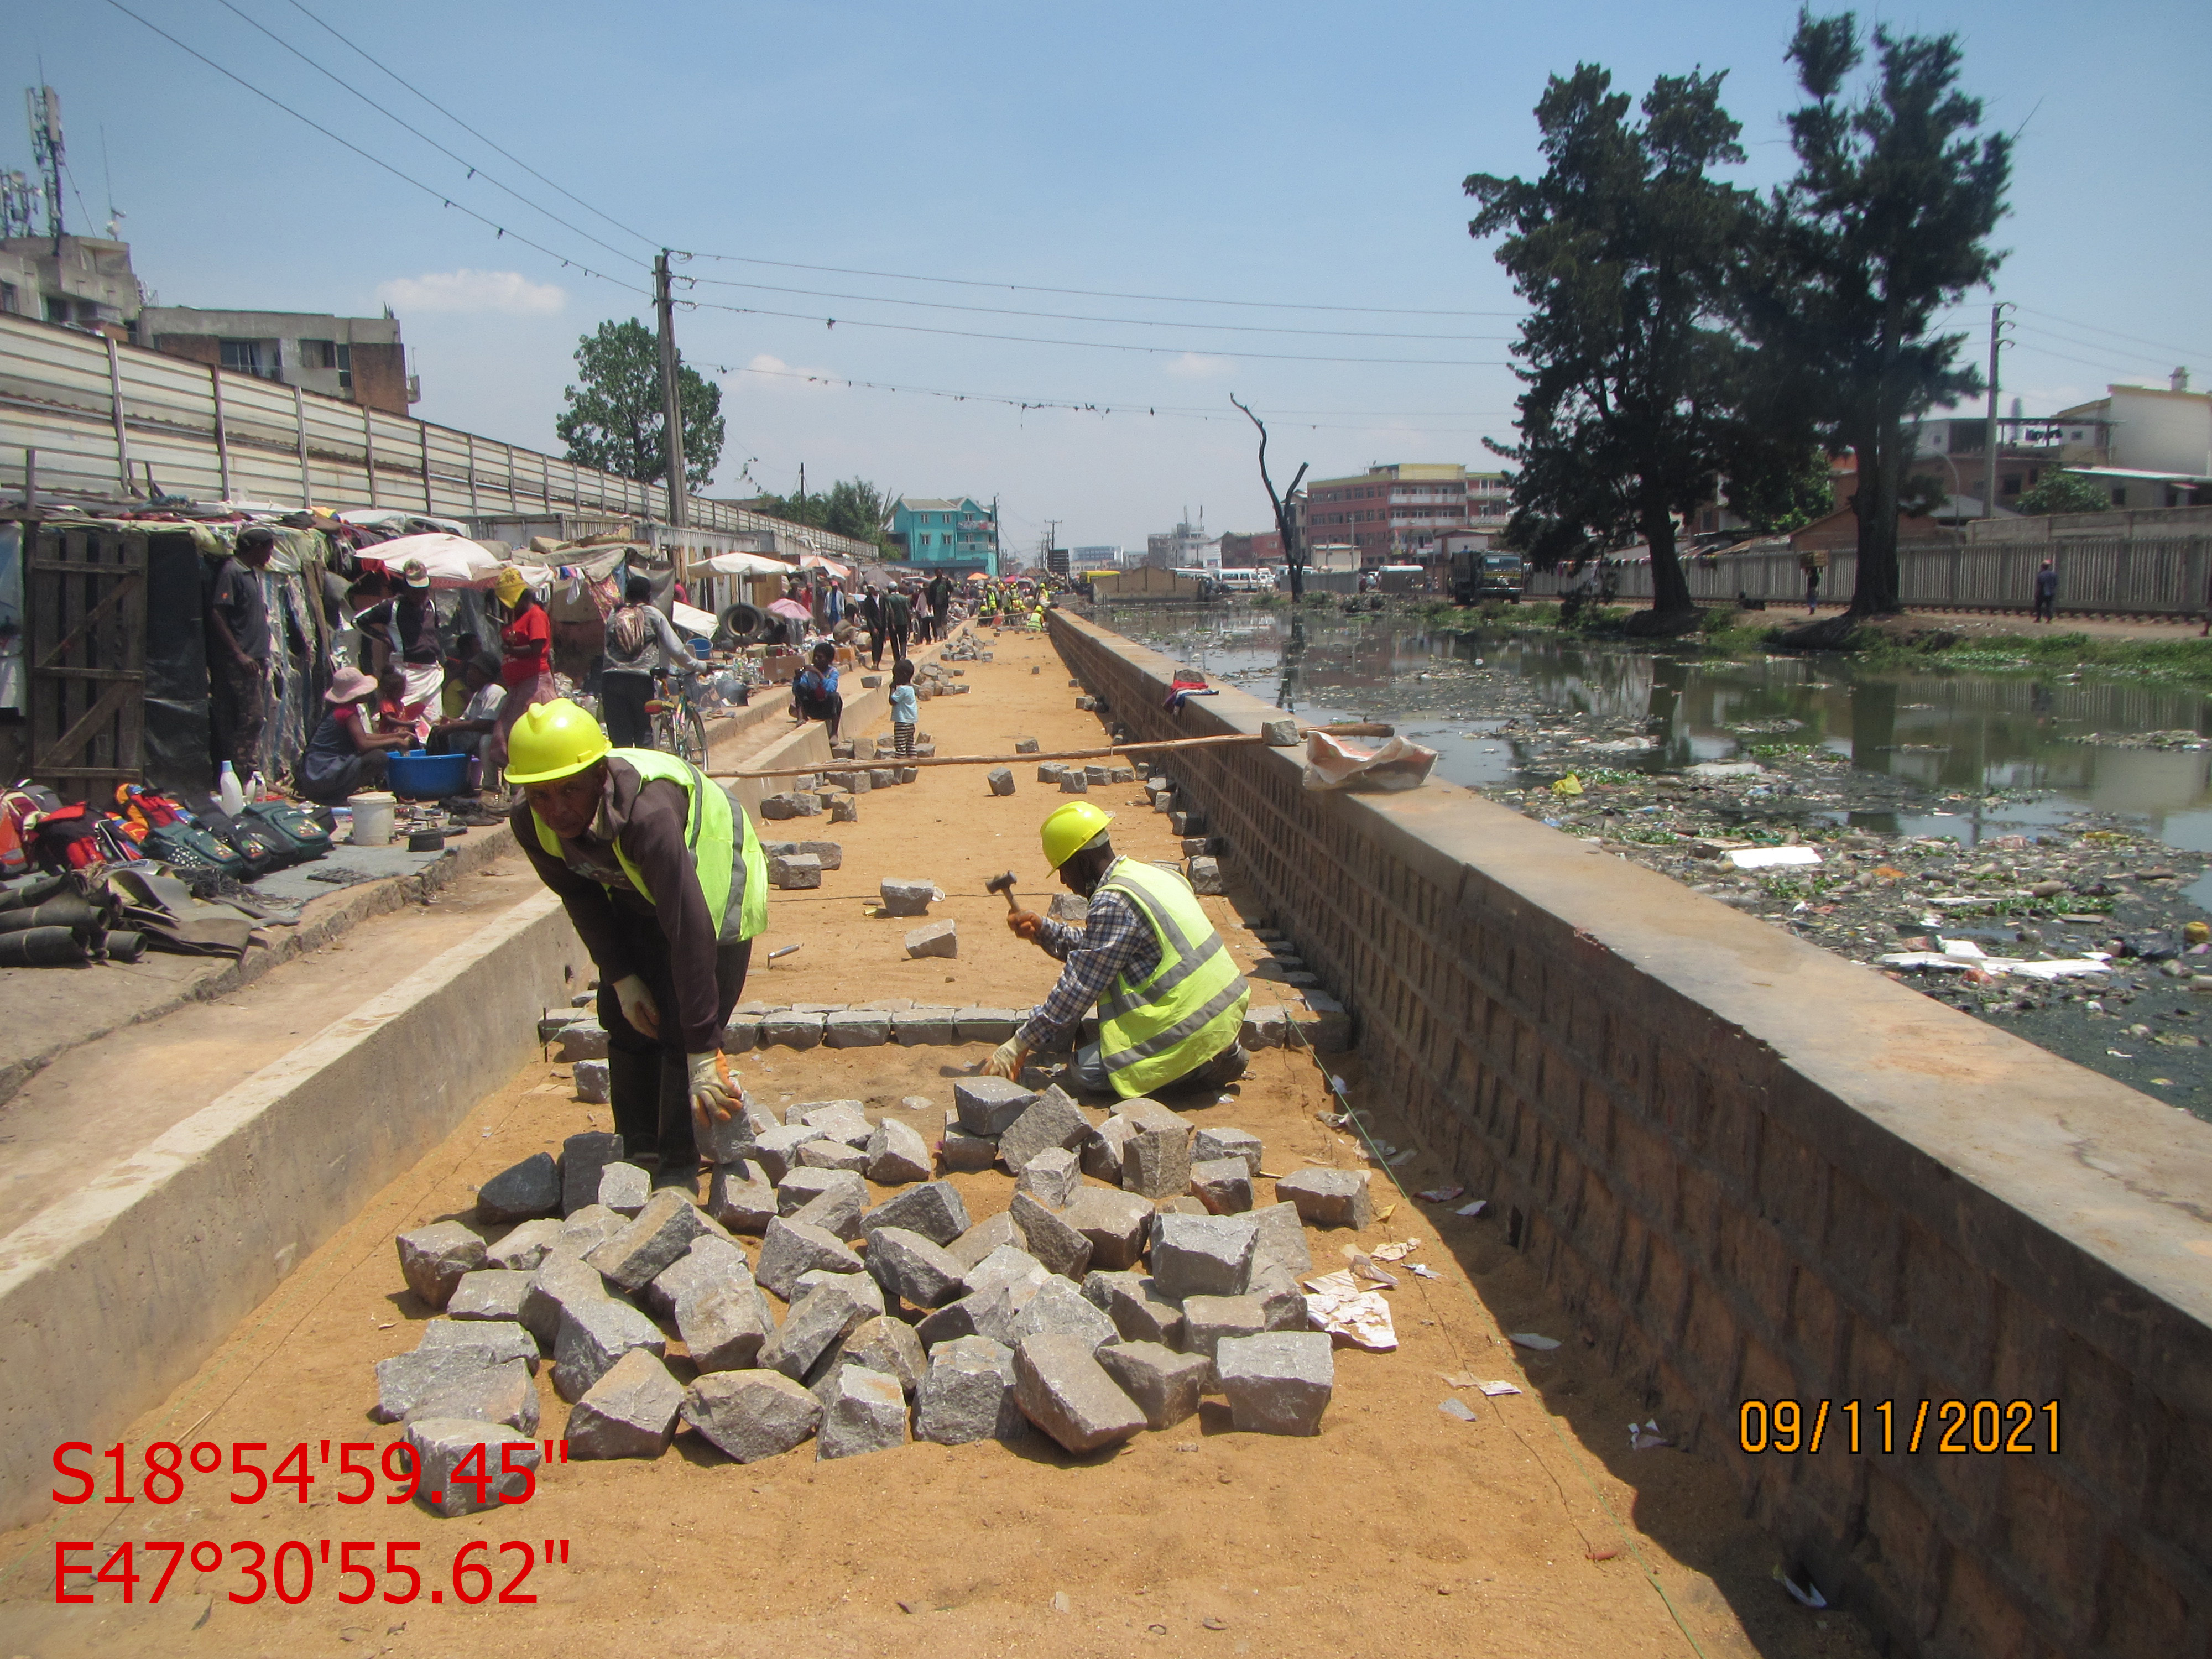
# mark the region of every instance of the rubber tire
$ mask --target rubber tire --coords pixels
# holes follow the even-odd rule
[[[732,605],[721,614],[720,625],[732,638],[741,641],[748,640],[757,634],[765,618],[763,611],[756,607],[741,602]]]

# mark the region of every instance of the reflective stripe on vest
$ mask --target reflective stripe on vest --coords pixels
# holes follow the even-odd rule
[[[687,797],[685,842],[693,857],[706,907],[720,940],[730,942],[753,938],[764,930],[767,909],[765,858],[750,819],[721,787],[713,784],[694,764],[678,757],[651,750],[617,749],[608,752],[631,766],[643,783],[661,779],[681,786]],[[617,836],[611,850],[638,895],[652,903],[653,896],[641,870],[630,860]],[[532,817],[542,848],[556,858],[562,857],[558,837],[533,810]],[[728,900],[741,868],[744,876],[739,908],[732,916]]]
[[[1099,1004],[1101,1059],[1119,1096],[1133,1097],[1173,1081],[1219,1053],[1236,1039],[1249,1000],[1249,988],[1191,889],[1181,877],[1125,857],[1116,861],[1099,884],[1128,901],[1153,932],[1160,950],[1159,965],[1139,984],[1120,975]]]

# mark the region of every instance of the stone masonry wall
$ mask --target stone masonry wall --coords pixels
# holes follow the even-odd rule
[[[1629,864],[1448,784],[1392,796],[1305,791],[1299,751],[1254,746],[1193,751],[1167,769],[1231,847],[1226,863],[1352,1012],[1369,1073],[1495,1213],[1613,1365],[1643,1382],[1670,1433],[1732,1470],[1753,1512],[1796,1553],[1823,1590],[1910,1653],[1960,1656],[2205,1654],[2212,1623],[2212,1127]],[[1059,611],[1052,633],[1071,669],[1135,739],[1256,731],[1276,711],[1233,690],[1164,712],[1170,659]],[[2034,1454],[1940,1452],[1943,1401],[2028,1401]],[[1746,1455],[1737,1442],[1744,1400],[1832,1404],[1820,1453]],[[1862,1453],[1847,1449],[1844,1402],[1861,1401]],[[1894,1452],[1880,1453],[1880,1401],[1894,1401]],[[2045,1451],[2050,1401],[2061,1402],[2058,1455]],[[1917,1455],[1905,1449],[1922,1401],[1933,1402]]]

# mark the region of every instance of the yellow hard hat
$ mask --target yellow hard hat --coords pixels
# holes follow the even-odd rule
[[[501,568],[495,580],[495,591],[501,604],[511,608],[520,598],[526,586],[526,582],[519,571],[510,566]]]
[[[1042,848],[1051,868],[1057,870],[1073,855],[1107,828],[1112,817],[1091,802],[1078,800],[1063,805],[1050,813],[1041,826]]]
[[[510,784],[526,785],[553,781],[579,773],[599,760],[612,746],[596,720],[574,702],[564,697],[526,708],[511,730],[506,779]]]

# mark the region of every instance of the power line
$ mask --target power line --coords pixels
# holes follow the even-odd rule
[[[1206,349],[1182,346],[1162,346],[1020,336],[804,313],[696,301],[686,302],[695,308],[821,323],[832,329],[839,325],[966,338],[1167,356],[1212,356],[1224,355]],[[1375,365],[1510,368],[1506,362],[1474,360],[1378,358],[1240,351],[1235,355],[1251,360]]]
[[[1530,313],[1526,311],[1476,311],[1262,301],[1072,289],[829,266],[716,253],[691,253],[686,258],[851,276],[1033,293],[1176,304],[1208,305],[1249,308],[1348,313],[1390,315],[1520,319]]]
[[[2110,335],[2113,337],[2155,347],[2162,353],[2170,353],[2212,359],[2212,352],[2198,349],[2182,348],[2069,319],[2030,307],[2021,306],[2021,309],[2029,313],[2093,332]]]
[[[287,0],[289,3],[398,85],[461,128],[569,200],[652,248],[661,246],[660,240],[641,234],[558,184],[464,120],[428,94],[424,93],[338,31],[299,0]]]
[[[966,305],[957,303],[808,289],[708,278],[685,277],[687,283],[770,293],[1002,316],[1144,327],[1194,327],[1211,331],[1312,337],[1482,343],[1505,341],[1512,337],[1486,335],[1472,336],[1322,329],[1127,318]]]
[[[607,275],[504,227],[368,152],[293,108],[222,64],[194,49],[122,3],[122,0],[107,0],[112,7],[246,90],[415,189],[490,228],[501,239],[514,240],[559,262],[562,266],[635,293],[619,278]]]
[[[470,179],[480,177],[518,202],[617,257],[643,264],[641,260],[541,206],[368,96],[347,81],[250,15],[230,0],[216,0],[219,4],[270,40],[368,106],[466,169]]]

